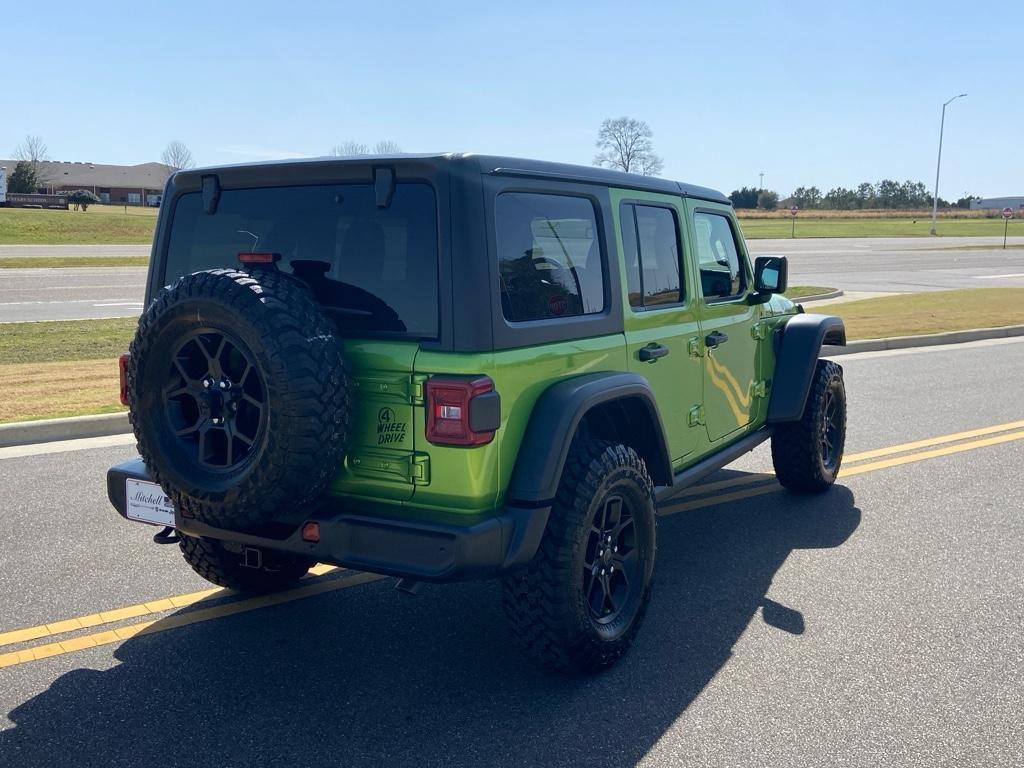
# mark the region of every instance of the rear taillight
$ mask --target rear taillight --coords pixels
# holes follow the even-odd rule
[[[120,401],[122,405],[129,405],[128,399],[127,378],[127,370],[130,357],[130,353],[124,353],[118,358],[120,389]]]
[[[500,423],[500,399],[491,379],[487,377],[468,379],[433,377],[426,382],[425,389],[427,414],[426,439],[433,444],[469,446],[483,445],[491,442]]]

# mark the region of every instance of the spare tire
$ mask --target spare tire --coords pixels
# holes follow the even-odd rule
[[[131,420],[141,457],[177,509],[183,514],[217,527],[246,528],[272,519],[290,507],[301,507],[316,500],[338,469],[347,444],[350,407],[346,368],[334,328],[303,283],[272,268],[249,271],[218,269],[186,275],[161,291],[141,316],[131,348],[126,378]]]

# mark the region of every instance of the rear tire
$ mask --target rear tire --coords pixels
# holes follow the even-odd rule
[[[841,466],[845,444],[846,420],[846,396],[841,367],[830,360],[818,360],[807,401],[800,421],[777,424],[772,437],[771,445],[774,468],[779,482],[788,489],[799,492],[822,492],[833,485]]]
[[[200,576],[216,585],[241,592],[272,592],[287,588],[292,585],[306,574],[313,562],[291,554],[260,549],[260,567],[249,567],[243,564],[244,552],[242,547],[229,549],[223,542],[211,539],[182,536],[179,545],[185,560]]]
[[[503,605],[510,631],[530,659],[547,668],[561,672],[590,673],[609,667],[625,654],[636,636],[650,600],[656,545],[656,523],[653,485],[643,461],[632,448],[603,441],[576,441],[570,451],[545,534],[535,557],[523,571],[503,580]]]

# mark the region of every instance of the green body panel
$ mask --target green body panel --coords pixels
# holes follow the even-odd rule
[[[431,485],[416,488],[414,502],[418,508],[447,512],[480,513],[501,506],[514,468],[518,450],[537,399],[552,384],[564,378],[593,372],[625,370],[625,346],[622,334],[605,336],[476,355],[454,354],[422,350],[416,360],[417,374],[469,375],[484,374],[490,376],[501,397],[501,424],[491,444],[475,448],[430,445],[425,449],[430,453]],[[417,427],[420,435],[424,434],[423,416],[419,416]]]

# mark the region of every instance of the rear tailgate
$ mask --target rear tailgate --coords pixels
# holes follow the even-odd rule
[[[342,467],[330,486],[330,493],[362,496],[400,501],[409,500],[417,486],[429,483],[429,455],[416,451],[418,442],[421,449],[425,438],[414,429],[414,423],[422,423],[422,413],[416,418],[416,410],[423,411],[422,378],[413,373],[419,344],[412,341],[380,341],[351,339],[344,341],[346,362],[349,367],[353,397],[350,425],[351,438]]]

